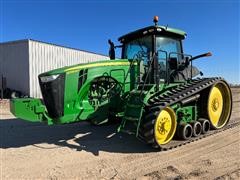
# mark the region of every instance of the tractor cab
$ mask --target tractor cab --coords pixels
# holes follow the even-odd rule
[[[141,60],[140,67],[140,71],[142,75],[143,80],[146,76],[146,75],[149,70],[148,83],[171,82],[177,80],[174,76],[175,72],[181,69],[180,66],[186,59],[190,59],[191,56],[183,54],[182,41],[186,36],[186,32],[176,29],[170,28],[166,26],[158,26],[158,17],[155,15],[154,20],[155,25],[143,28],[127,34],[122,36],[118,39],[122,44],[122,59],[134,59]]]

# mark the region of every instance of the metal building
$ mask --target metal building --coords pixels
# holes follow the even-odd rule
[[[38,75],[49,70],[71,65],[109,59],[107,56],[94,53],[72,48],[57,45],[29,39],[26,40],[22,40],[0,43],[0,77],[2,76],[6,78],[6,83],[8,88],[19,91],[31,97],[41,97],[41,94],[38,82]]]

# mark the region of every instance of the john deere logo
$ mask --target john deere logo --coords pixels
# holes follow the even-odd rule
[[[219,107],[219,100],[216,98],[214,98],[212,102],[212,109],[215,113],[218,109]]]

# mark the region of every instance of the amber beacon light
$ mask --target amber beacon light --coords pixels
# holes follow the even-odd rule
[[[156,26],[157,24],[159,19],[158,16],[154,16],[153,22],[154,22]]]

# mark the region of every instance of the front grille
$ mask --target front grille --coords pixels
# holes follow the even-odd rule
[[[39,81],[42,94],[44,102],[48,111],[49,116],[52,118],[56,118],[60,117],[64,115],[64,96],[65,78],[65,74],[60,74],[55,80],[48,82],[41,82],[41,80],[39,76]]]

